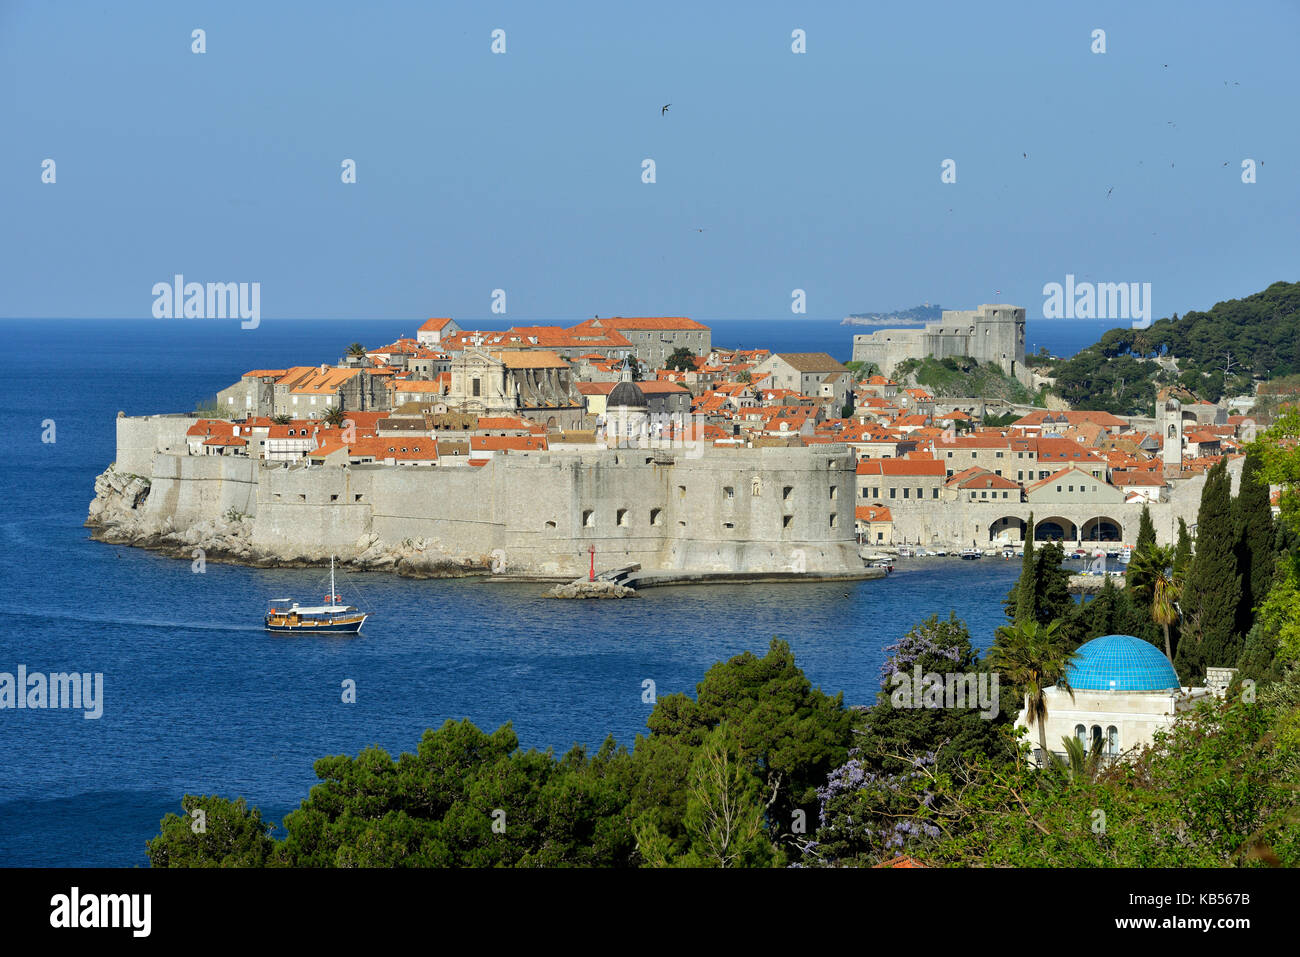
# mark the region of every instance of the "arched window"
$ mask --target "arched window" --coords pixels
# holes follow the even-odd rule
[[[1102,743],[1102,729],[1098,724],[1091,727],[1091,745],[1095,748],[1099,747]]]
[[[1084,725],[1079,724],[1075,726],[1074,732],[1077,740],[1086,750],[1087,747],[1087,731]]]
[[[1117,756],[1119,752],[1119,737],[1117,728],[1114,726],[1107,727],[1107,754],[1111,756]]]

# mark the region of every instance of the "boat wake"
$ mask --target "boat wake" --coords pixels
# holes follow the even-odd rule
[[[163,621],[117,617],[106,617],[70,614],[60,611],[50,611],[32,610],[28,606],[21,610],[6,607],[2,613],[12,618],[28,618],[46,621],[72,621],[87,624],[120,625],[148,628],[158,628],[205,631],[262,632],[262,628],[255,625],[234,625],[203,622]]]

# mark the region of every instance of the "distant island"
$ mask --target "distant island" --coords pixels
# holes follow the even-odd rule
[[[942,315],[943,307],[937,304],[925,304],[908,309],[885,313],[874,313],[852,314],[843,319],[841,325],[852,326],[886,326],[917,325],[939,321]]]

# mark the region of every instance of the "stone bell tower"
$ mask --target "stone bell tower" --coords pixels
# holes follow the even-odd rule
[[[1181,473],[1184,436],[1182,406],[1181,402],[1165,389],[1157,395],[1157,419],[1162,438],[1162,465],[1166,475]]]

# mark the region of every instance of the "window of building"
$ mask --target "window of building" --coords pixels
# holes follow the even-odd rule
[[[730,522],[723,522],[723,529],[734,529],[734,523]]]
[[[1114,726],[1107,727],[1106,749],[1106,753],[1111,756],[1117,756],[1119,753],[1119,737],[1117,728]]]
[[[903,495],[904,499],[910,498],[910,487],[903,487]]]
[[[838,486],[830,486],[829,491],[829,498],[833,501],[837,499]]]
[[[587,527],[595,527],[595,517],[594,510],[583,510],[582,517],[583,525]]]
[[[330,497],[330,501],[333,502],[338,500],[339,496],[338,494],[331,494]]]
[[[932,499],[938,499],[939,495],[939,490],[936,486],[932,491]]]
[[[782,500],[788,500],[792,494],[793,488],[792,486],[784,486],[782,492]]]
[[[889,497],[892,499],[896,498],[896,487],[889,487]]]
[[[782,527],[787,528],[791,527],[792,523],[793,516],[789,515],[783,515],[782,518]]]
[[[616,521],[619,526],[627,527],[629,523],[628,518],[628,509],[618,509],[616,513]]]
[[[662,509],[658,508],[654,508],[650,510],[650,524],[653,526],[659,526],[663,525],[663,520]]]
[[[472,381],[472,395],[476,397],[480,396],[481,384],[481,380],[475,377]]]
[[[724,499],[730,500],[734,499],[734,487],[727,486],[723,488]]]

